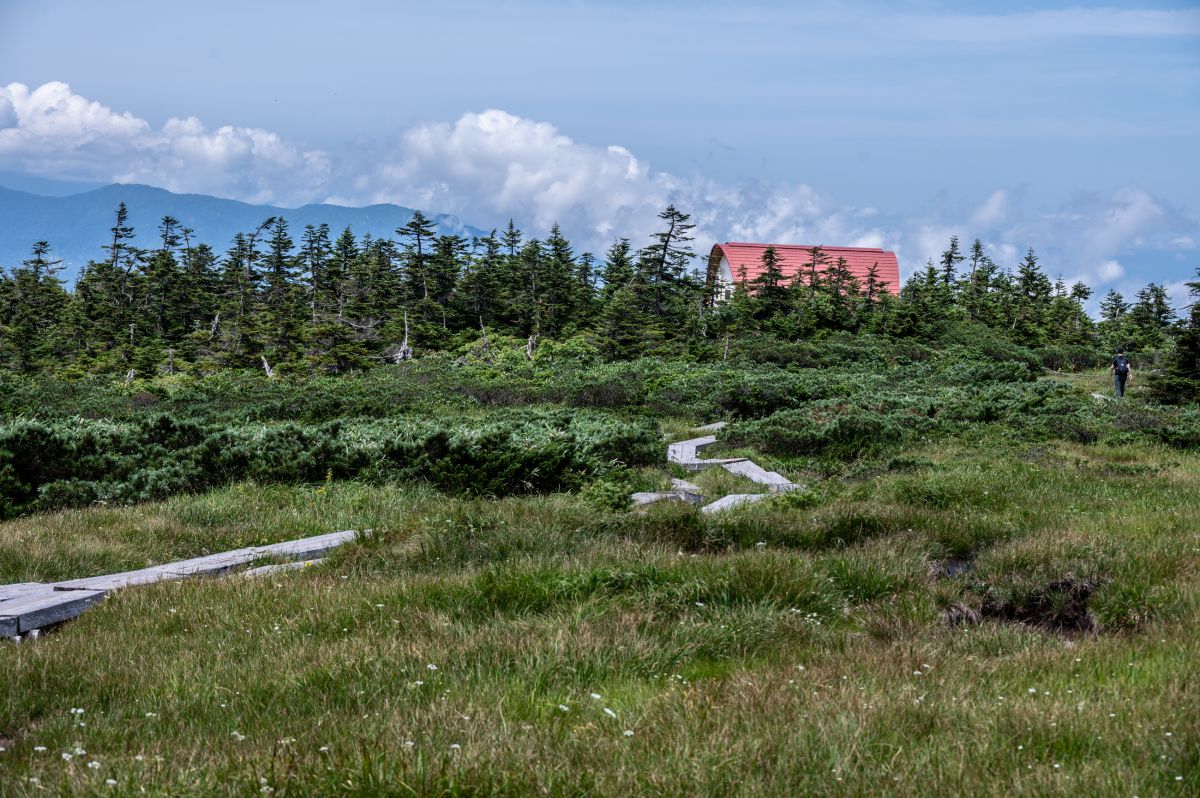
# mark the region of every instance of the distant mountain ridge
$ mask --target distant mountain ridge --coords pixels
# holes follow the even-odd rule
[[[0,267],[10,269],[29,257],[31,245],[38,240],[50,241],[54,257],[63,259],[62,277],[71,284],[87,261],[103,257],[118,204],[124,201],[137,234],[135,245],[148,248],[158,245],[156,232],[161,216],[170,215],[195,231],[194,240],[210,244],[218,254],[223,253],[238,232],[250,232],[266,218],[277,215],[286,218],[297,243],[306,224],[328,223],[334,237],[347,226],[359,237],[369,232],[373,237],[396,237],[395,230],[410,221],[415,210],[387,203],[357,208],[316,203],[296,208],[257,205],[200,194],[180,194],[141,184],[115,184],[66,196],[47,196],[0,187]],[[439,233],[468,237],[485,235],[486,231],[467,225],[451,214],[425,214],[437,223]]]

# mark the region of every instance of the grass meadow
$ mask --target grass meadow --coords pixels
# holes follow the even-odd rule
[[[122,590],[82,617],[29,642],[0,646],[0,787],[2,795],[420,795],[465,796],[995,795],[1186,796],[1200,789],[1200,455],[1155,444],[1094,445],[997,439],[915,441],[878,468],[829,476],[795,465],[786,474],[809,487],[798,494],[708,518],[684,506],[659,506],[642,513],[603,509],[579,492],[493,499],[444,495],[418,483],[239,484],[129,507],[94,506],[26,516],[0,523],[0,582],[67,579],[348,527],[374,531],[318,566],[256,579],[234,576]],[[711,491],[738,486],[715,473],[700,477]],[[691,421],[667,420],[663,430],[678,437]],[[670,476],[664,467],[640,474],[648,485]]]

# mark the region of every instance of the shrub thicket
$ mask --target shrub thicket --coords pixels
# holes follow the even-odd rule
[[[282,483],[315,482],[330,478],[423,479],[448,492],[481,495],[552,491],[573,488],[594,477],[625,466],[648,464],[661,456],[657,433],[649,423],[622,421],[592,413],[541,411],[500,413],[485,421],[363,420],[306,425],[300,423],[220,425],[160,415],[132,422],[79,419],[46,421],[20,420],[0,426],[0,515],[105,501],[126,502],[158,498],[242,479]]]

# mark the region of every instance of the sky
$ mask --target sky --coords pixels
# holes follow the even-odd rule
[[[1052,276],[1131,294],[1151,280],[1167,284],[1180,303],[1200,261],[1200,2],[767,2],[522,0],[414,2],[111,2],[0,0],[0,183],[54,186],[133,182],[289,207],[316,201],[355,205],[389,202],[456,215],[485,229],[512,219],[533,235],[557,222],[580,247],[601,251],[619,234],[642,242],[669,201],[694,215],[698,250],[727,239],[896,249],[906,275],[938,255],[951,234],[982,239],[996,261],[1010,267],[1032,246]]]

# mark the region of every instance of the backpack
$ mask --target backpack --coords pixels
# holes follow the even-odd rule
[[[1116,374],[1124,376],[1129,373],[1129,362],[1127,358],[1123,356],[1114,357],[1113,364],[1114,370]]]

